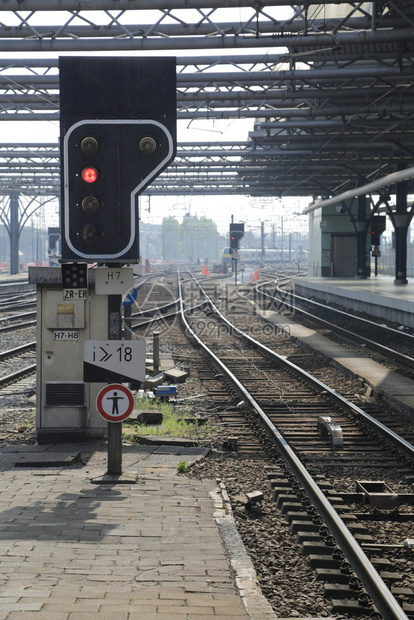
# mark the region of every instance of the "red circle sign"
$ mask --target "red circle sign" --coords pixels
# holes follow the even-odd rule
[[[103,418],[110,422],[120,422],[126,419],[131,413],[134,407],[134,398],[132,392],[127,388],[120,384],[111,384],[103,388],[98,394],[96,404],[98,411]]]

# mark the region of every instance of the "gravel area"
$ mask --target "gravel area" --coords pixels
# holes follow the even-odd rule
[[[272,497],[272,490],[264,472],[264,465],[271,465],[272,461],[214,452],[212,456],[191,468],[189,475],[198,478],[218,478],[224,483],[229,495],[237,527],[255,568],[262,592],[280,618],[310,617],[346,619],[348,615],[332,613],[330,603],[324,596],[323,583],[317,581],[314,571],[309,567],[307,560],[290,529],[286,517],[276,507]],[[261,491],[264,495],[264,499],[259,508],[247,510],[242,500],[242,496],[251,491]]]
[[[0,336],[0,352],[3,352],[15,348],[19,346],[36,340],[36,327],[31,327],[29,328],[21,329],[8,332],[3,332]]]
[[[36,386],[34,377],[29,377],[19,382],[19,389],[15,386],[6,387],[1,390],[0,431],[0,446],[19,444],[36,444],[35,421],[35,394]],[[0,353],[36,340],[36,327],[2,333],[0,339]],[[23,354],[17,358],[10,358],[0,364],[0,375],[5,376],[29,365],[36,363],[36,355],[34,351]]]
[[[35,403],[29,401],[28,395],[22,395],[18,397],[14,394],[10,396],[2,392],[2,407],[0,411],[0,447],[4,446],[17,444],[32,445],[36,443],[35,414]]]

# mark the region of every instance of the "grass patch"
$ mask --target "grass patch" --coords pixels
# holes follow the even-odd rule
[[[216,434],[210,422],[207,422],[201,426],[185,420],[185,417],[191,415],[191,411],[189,407],[182,406],[177,407],[164,400],[145,397],[135,399],[135,408],[142,410],[155,409],[163,414],[163,423],[159,425],[135,424],[123,424],[123,436],[130,441],[138,441],[140,435],[153,436],[167,436],[184,438],[189,439],[203,443],[208,443],[212,438],[212,436]]]
[[[186,460],[182,461],[179,461],[178,465],[177,466],[177,472],[180,473],[184,473],[188,471],[188,467],[187,462]]]

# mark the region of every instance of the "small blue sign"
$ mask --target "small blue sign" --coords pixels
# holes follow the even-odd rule
[[[156,388],[156,394],[159,395],[176,395],[177,393],[177,389],[176,385],[161,385]]]
[[[137,288],[133,288],[132,292],[128,293],[125,297],[122,303],[124,307],[125,306],[129,306],[134,304],[137,299]]]

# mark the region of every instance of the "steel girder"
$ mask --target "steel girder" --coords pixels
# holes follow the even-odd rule
[[[178,56],[178,119],[256,118],[255,128],[247,142],[231,146],[201,145],[181,146],[175,163],[149,188],[148,193],[213,193],[229,191],[257,195],[323,195],[393,171],[399,167],[414,165],[414,6],[410,0],[369,3],[336,1],[293,3],[287,1],[209,0],[0,0],[0,48],[2,52],[96,52],[100,51],[138,53],[200,50],[204,53]],[[59,111],[57,58],[2,58],[0,62],[0,120],[58,120]],[[42,152],[29,145],[6,151],[0,146],[0,192],[16,183],[19,190],[32,185],[58,191],[58,155],[55,144]],[[221,51],[234,48],[244,52],[228,54]]]

